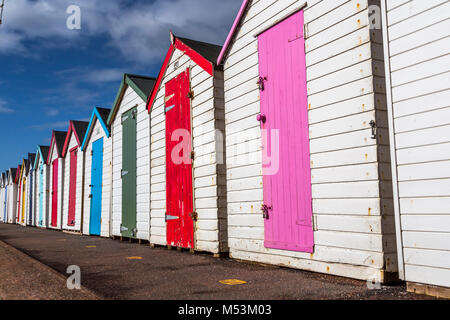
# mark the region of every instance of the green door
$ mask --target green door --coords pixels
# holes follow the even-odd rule
[[[122,236],[130,238],[136,238],[137,232],[137,180],[137,157],[136,153],[137,127],[137,123],[136,118],[138,109],[134,108],[122,114],[122,127],[123,131],[122,150],[122,169],[121,173],[122,181],[122,219],[121,232]]]

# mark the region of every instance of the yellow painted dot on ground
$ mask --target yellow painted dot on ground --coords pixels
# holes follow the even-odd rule
[[[248,283],[245,281],[234,279],[229,279],[225,280],[219,281],[221,284],[230,285],[240,285]]]
[[[86,246],[86,248],[96,248],[96,246],[94,245],[92,246]]]
[[[137,256],[133,256],[135,257],[127,257],[128,260],[141,260],[144,258]]]

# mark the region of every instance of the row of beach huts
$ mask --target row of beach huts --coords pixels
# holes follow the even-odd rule
[[[159,75],[152,77],[125,74],[112,109],[94,108],[89,122],[70,121],[66,132],[53,131],[50,146],[40,146],[17,166],[1,174],[0,220],[9,223],[75,232],[85,235],[139,239],[154,245],[184,248],[220,255],[228,254],[235,259],[282,266],[377,282],[405,280],[412,291],[449,297],[450,277],[450,104],[450,0],[307,0],[244,0],[224,46],[219,46],[170,35],[170,45]]]

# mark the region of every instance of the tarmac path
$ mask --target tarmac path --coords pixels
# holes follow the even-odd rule
[[[409,299],[432,299],[424,296],[408,293],[403,285],[383,286],[378,290],[369,290],[366,282],[321,274],[290,269],[239,262],[226,258],[218,259],[206,254],[193,254],[160,248],[109,239],[76,235],[61,232],[14,225],[0,224],[0,299],[72,299],[170,300],[307,300],[350,299],[354,300],[377,299],[402,300]],[[82,290],[68,290],[66,286],[67,267],[73,265],[80,266]],[[242,280],[246,283],[234,285],[225,284],[220,281],[230,279]]]

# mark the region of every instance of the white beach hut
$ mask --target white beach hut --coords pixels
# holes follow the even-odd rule
[[[227,250],[226,180],[224,158],[224,123],[223,72],[216,62],[222,47],[216,45],[179,37],[171,34],[171,44],[148,104],[151,120],[150,130],[151,134],[151,243],[208,252],[218,255]]]
[[[110,220],[111,204],[110,196],[111,192],[112,142],[110,136],[110,128],[105,124],[111,109],[95,108],[92,113],[91,118],[81,145],[81,149],[84,153],[85,160],[84,171],[83,203],[82,224],[82,233],[96,236],[109,237],[111,233],[110,228],[111,224]]]
[[[49,211],[48,228],[62,230],[62,217],[64,188],[64,160],[62,157],[62,153],[67,132],[59,131],[53,131],[52,134],[50,149],[48,154],[47,163],[50,172],[49,174],[50,178],[49,183]]]
[[[150,120],[146,107],[146,103],[155,83],[155,79],[150,77],[128,74],[124,74],[117,96],[107,122],[111,126],[113,157],[112,200],[112,237],[122,237],[150,241],[150,236]]]
[[[450,298],[450,126],[450,22],[448,18],[450,10],[450,2],[445,0],[421,1],[417,0],[405,1],[383,1],[382,2],[384,44],[386,63],[387,94],[391,145],[395,213],[399,269],[400,278],[407,281],[409,291],[424,293]]]
[[[19,178],[20,165],[18,168],[13,168],[9,169],[8,173],[7,194],[7,201],[6,205],[7,209],[7,222],[10,224],[16,224],[17,207],[17,203],[18,187],[17,183]]]
[[[35,216],[36,226],[42,228],[46,228],[48,225],[49,201],[49,174],[50,172],[49,167],[47,164],[48,155],[50,147],[48,146],[38,146],[34,165],[35,171],[35,183],[36,187],[35,192]]]
[[[360,279],[382,282],[396,276],[397,268],[386,108],[383,54],[381,30],[375,28],[372,15],[377,1],[312,1],[278,0],[258,1],[244,0],[217,63],[224,66],[226,150],[228,205],[228,238],[231,257],[238,259],[278,265]]]
[[[81,232],[82,223],[83,201],[83,195],[84,155],[85,155],[81,150],[81,146],[87,130],[89,122],[79,121],[74,121],[70,121],[62,152],[62,156],[64,163],[64,177],[62,223],[62,229],[72,231]]]

